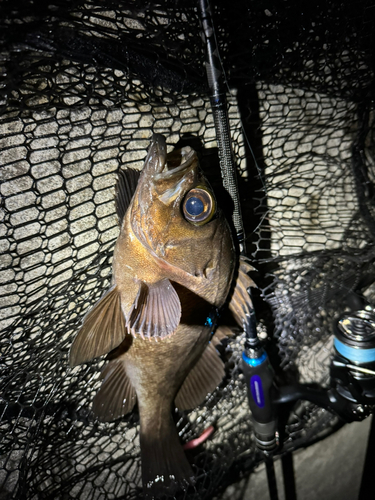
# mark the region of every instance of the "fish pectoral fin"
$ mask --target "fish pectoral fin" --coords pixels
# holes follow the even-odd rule
[[[255,269],[249,264],[248,258],[241,256],[237,279],[229,305],[229,309],[237,323],[242,328],[244,328],[244,324],[248,321],[248,317],[253,309],[253,304],[248,289],[250,287],[256,287],[254,281],[248,276],[248,272]]]
[[[181,315],[181,305],[180,300],[176,291],[171,283],[167,278],[150,285],[141,282],[137,296],[128,315],[126,325],[129,333],[134,336],[139,335],[143,338],[154,339],[162,339],[175,333],[180,321]]]
[[[98,419],[103,422],[108,422],[124,416],[132,410],[136,402],[136,393],[127,375],[124,361],[116,359],[109,362],[102,371],[101,376],[104,380],[93,401],[93,412]]]
[[[119,345],[124,340],[126,333],[125,318],[121,310],[120,295],[116,286],[114,286],[97,302],[89,313],[85,317],[81,328],[72,344],[69,355],[70,366],[75,366],[79,364],[84,363],[109,352]]]
[[[118,215],[119,223],[121,225],[126,212],[129,206],[133,196],[136,190],[138,182],[140,175],[140,171],[129,168],[123,170],[119,170],[118,174],[118,178],[115,190],[115,203],[117,215]]]
[[[225,375],[224,364],[220,358],[218,353],[212,343],[209,343],[205,350],[195,365],[188,374],[175,399],[175,405],[180,410],[190,410],[203,403],[208,393],[212,393],[221,382]]]

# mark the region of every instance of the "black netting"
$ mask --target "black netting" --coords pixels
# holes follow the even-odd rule
[[[140,7],[136,1],[2,1],[0,8],[0,242],[1,400],[0,498],[87,499],[137,498],[141,493],[138,412],[110,424],[96,422],[90,410],[93,397],[99,385],[100,360],[69,370],[67,352],[86,312],[110,285],[112,252],[118,231],[114,202],[114,186],[118,169],[127,165],[141,169],[153,131],[165,135],[169,149],[186,141],[200,152],[202,163],[215,182],[218,177],[215,131],[205,82],[204,53],[197,6],[191,1],[149,2]],[[375,255],[373,109],[374,5],[367,1],[318,3],[303,7],[297,2],[219,2],[215,2],[216,34],[226,76],[233,147],[237,162],[248,251],[258,270],[257,282],[264,301],[256,300],[260,331],[270,336],[268,347],[281,378],[327,384],[332,348],[332,321],[341,313],[358,305],[363,297],[374,305]],[[244,382],[239,365],[244,338],[240,335],[229,341],[224,354],[228,374],[222,385],[196,411],[175,414],[181,441],[191,440],[213,423],[216,430],[211,440],[189,457],[198,479],[184,498],[211,498],[241,476],[246,476],[261,459],[255,449]],[[298,403],[286,418],[284,450],[292,450],[332,431],[338,420],[310,403]]]

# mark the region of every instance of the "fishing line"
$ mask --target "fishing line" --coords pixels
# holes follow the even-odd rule
[[[355,363],[363,363],[367,364],[375,361],[375,348],[371,349],[366,349],[360,350],[356,348],[346,345],[335,338],[334,341],[334,346],[340,355],[341,355],[345,358],[350,360]],[[372,371],[368,372],[362,370],[358,370],[365,373],[372,373]]]
[[[337,352],[346,359],[354,363],[363,364],[367,364],[375,362],[375,316],[373,311],[361,310],[354,313],[346,314],[336,324],[334,340],[334,346]]]

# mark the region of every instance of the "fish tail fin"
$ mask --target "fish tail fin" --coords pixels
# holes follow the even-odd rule
[[[141,423],[140,441],[141,449],[142,475],[143,489],[146,498],[162,498],[174,495],[177,490],[185,489],[190,485],[194,484],[194,474],[180,443],[176,429],[171,415],[164,415],[164,418],[160,417],[159,422],[154,422],[144,429]]]

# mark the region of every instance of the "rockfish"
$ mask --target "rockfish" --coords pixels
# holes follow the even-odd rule
[[[222,307],[231,291],[230,307],[238,323],[243,321],[251,306],[247,288],[252,283],[246,273],[252,268],[244,259],[240,265],[234,247],[229,226],[218,208],[211,188],[199,169],[197,154],[189,147],[167,154],[164,136],[154,134],[142,172],[131,169],[121,170],[116,188],[116,205],[120,226],[120,233],[114,250],[112,286],[86,316],[70,350],[70,365],[74,366],[110,352],[109,361],[102,373],[103,382],[93,402],[93,413],[102,421],[112,421],[131,411],[137,401],[140,418],[140,438],[143,488],[149,496],[173,493],[176,489],[192,483],[194,474],[181,446],[172,417],[172,409],[191,410],[203,402],[207,394],[216,388],[225,374],[224,367],[215,346],[223,335],[218,332],[213,336],[218,309]],[[234,273],[238,284],[232,287]]]

